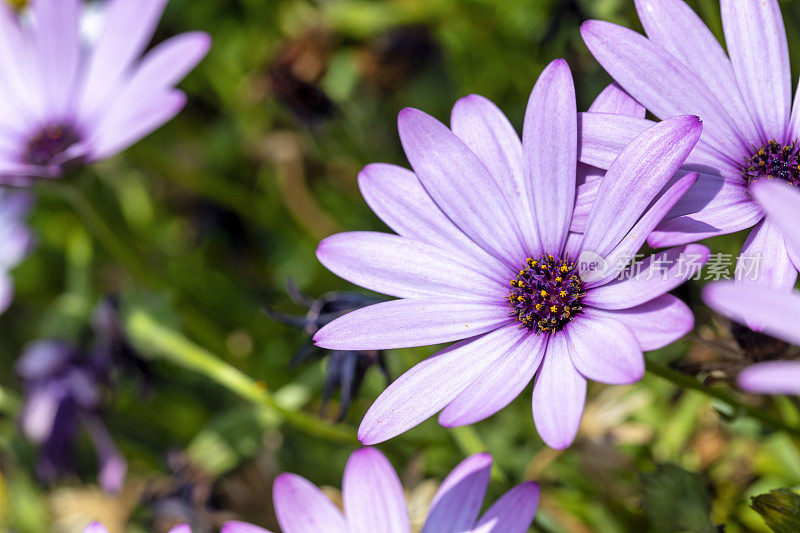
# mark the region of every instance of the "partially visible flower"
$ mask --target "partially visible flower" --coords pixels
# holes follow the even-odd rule
[[[25,401],[20,420],[23,433],[33,442],[41,446],[37,470],[41,479],[50,483],[61,475],[75,470],[74,449],[81,427],[88,433],[98,455],[100,487],[110,492],[118,491],[124,482],[127,470],[127,463],[115,446],[102,420],[102,412],[107,404],[107,393],[113,389],[117,370],[129,371],[132,367],[147,377],[149,370],[130,345],[121,328],[115,302],[107,298],[97,305],[90,330],[80,346],[56,340],[41,340],[30,344],[17,362],[17,372],[24,381]]]
[[[369,350],[421,346],[458,341],[397,378],[369,409],[358,431],[362,444],[375,444],[399,435],[440,411],[439,423],[449,427],[477,423],[508,405],[534,377],[532,409],[536,427],[545,444],[560,449],[569,446],[576,436],[584,406],[588,379],[610,384],[628,384],[639,380],[644,372],[643,350],[658,349],[678,339],[694,326],[689,308],[668,292],[696,273],[710,252],[701,244],[674,248],[629,265],[651,231],[696,180],[692,173],[665,187],[698,141],[703,126],[695,116],[674,117],[643,132],[617,156],[599,185],[581,234],[572,233],[578,170],[578,119],[572,75],[565,61],[557,59],[544,70],[531,93],[521,140],[504,114],[487,99],[472,94],[456,102],[449,128],[419,110],[403,109],[398,120],[401,141],[414,172],[387,164],[368,165],[359,176],[359,185],[368,204],[398,235],[370,232],[341,233],[321,241],[316,255],[333,273],[363,287],[400,298],[353,311],[323,327],[314,337],[318,346],[338,350]]]
[[[800,292],[787,293],[763,287],[731,282],[718,282],[707,285],[703,293],[704,300],[710,307],[736,321],[747,324],[785,341],[800,345]],[[800,251],[800,191],[776,181],[765,181],[753,185],[750,189],[753,196],[766,210],[768,220],[783,232],[790,248]],[[755,364],[742,371],[738,376],[738,384],[742,389],[758,393],[777,394],[800,394],[800,361],[771,361]]]
[[[345,292],[329,292],[316,299],[312,299],[301,292],[291,279],[287,283],[287,291],[293,303],[308,309],[307,315],[301,317],[289,315],[265,308],[267,315],[280,322],[303,330],[310,338],[298,351],[290,362],[290,366],[294,367],[308,360],[322,359],[328,356],[327,373],[323,391],[322,406],[323,411],[337,388],[340,392],[341,406],[337,421],[343,420],[353,399],[357,397],[367,371],[372,365],[376,365],[387,381],[387,385],[391,381],[385,359],[385,353],[380,350],[327,350],[315,346],[311,338],[325,325],[346,313],[383,300],[365,294]]]
[[[35,342],[28,346],[17,364],[17,371],[25,383],[25,401],[20,420],[23,432],[30,440],[41,447],[37,470],[39,477],[45,481],[53,481],[58,476],[75,470],[74,448],[81,427],[86,430],[97,452],[99,464],[99,485],[108,491],[118,491],[122,486],[127,472],[127,463],[115,446],[100,416],[104,404],[103,393],[109,378],[107,365],[83,351],[62,342],[48,340]]]
[[[33,0],[28,12],[18,16],[5,2],[0,2],[0,109],[0,183],[27,184],[36,178],[58,178],[71,164],[88,163],[107,158],[127,148],[174,117],[186,102],[185,94],[173,87],[207,54],[211,42],[208,35],[200,32],[188,33],[169,39],[140,58],[153,34],[168,0],[109,0],[103,12],[104,24],[96,42],[84,42],[80,29],[84,3],[80,0]]]
[[[787,39],[778,0],[720,0],[721,16],[727,53],[706,25],[683,0],[635,0],[636,9],[647,36],[605,21],[589,20],[580,28],[584,41],[595,58],[628,93],[661,120],[684,114],[698,115],[704,123],[703,135],[677,176],[694,171],[699,174],[695,184],[670,212],[647,240],[653,247],[674,246],[753,227],[737,260],[736,279],[754,281],[790,291],[797,278],[800,256],[787,247],[785,236],[768,218],[747,192],[748,185],[764,179],[776,179],[800,187],[800,91],[792,105],[792,84]],[[653,123],[647,120],[613,115],[583,114],[581,160],[606,169],[626,144]]]
[[[26,257],[32,246],[33,237],[29,228],[23,220],[28,213],[32,203],[32,198],[27,192],[15,191],[5,188],[0,188],[0,313],[6,311],[12,302],[14,292],[13,283],[9,272]]]
[[[273,489],[273,498],[277,517],[283,533],[366,533],[383,532],[402,533],[411,532],[409,517],[402,485],[392,466],[382,453],[373,448],[363,448],[354,452],[346,464],[342,485],[344,512],[340,511],[314,484],[295,474],[285,473],[276,478]],[[469,457],[460,463],[441,484],[432,502],[422,533],[460,532],[487,533],[491,532],[522,533],[528,530],[535,514],[539,498],[539,486],[533,482],[525,482],[511,489],[481,515],[481,509],[489,481],[492,459],[488,454],[480,453]],[[245,530],[231,530],[224,533],[245,533]]]

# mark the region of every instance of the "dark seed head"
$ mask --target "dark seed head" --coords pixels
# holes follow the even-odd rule
[[[523,326],[537,333],[554,333],[560,330],[582,311],[582,300],[585,295],[583,288],[583,282],[577,271],[575,263],[566,258],[558,260],[548,253],[538,259],[528,258],[524,266],[510,283],[511,288],[508,298],[514,314]]]
[[[748,185],[763,179],[780,179],[796,186],[800,184],[800,159],[798,155],[800,148],[796,140],[789,144],[782,144],[774,139],[759,148],[754,147],[754,153],[746,159],[742,167],[742,176]]]
[[[55,162],[57,158],[73,145],[80,142],[81,138],[76,129],[70,125],[58,124],[51,124],[42,128],[29,140],[25,151],[24,158],[25,162],[32,165],[43,166],[49,165]]]

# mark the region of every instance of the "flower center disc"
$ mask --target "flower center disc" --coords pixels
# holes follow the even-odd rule
[[[33,165],[44,166],[52,163],[54,159],[65,151],[74,144],[80,141],[80,137],[74,127],[58,124],[54,124],[41,128],[28,142],[25,152],[24,162]]]
[[[773,140],[759,148],[751,157],[746,159],[742,169],[742,176],[747,184],[752,184],[763,178],[769,179],[778,178],[796,186],[800,185],[800,163],[798,156],[800,149],[797,140],[785,145]]]
[[[524,267],[510,283],[511,289],[508,298],[514,314],[523,326],[538,333],[545,332],[553,333],[559,331],[582,311],[582,300],[585,295],[582,280],[578,274],[575,263],[567,259],[556,259],[549,253],[536,260],[528,258]]]

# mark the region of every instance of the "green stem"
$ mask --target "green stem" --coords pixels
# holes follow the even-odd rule
[[[16,417],[22,402],[20,398],[13,392],[4,388],[0,388],[0,413],[1,413],[10,417]]]
[[[142,311],[135,311],[126,318],[126,331],[134,342],[149,351],[184,368],[194,371],[207,377],[274,416],[283,420],[289,425],[308,434],[331,441],[358,445],[354,430],[340,426],[335,426],[317,417],[285,408],[277,402],[264,384],[253,380],[239,370],[197,345],[178,333],[161,325],[157,320]]]
[[[735,412],[743,414],[760,421],[765,425],[777,430],[785,431],[800,438],[800,427],[788,424],[779,418],[761,409],[745,404],[729,391],[718,387],[707,387],[693,377],[679,372],[649,360],[645,362],[647,371],[671,382],[680,387],[695,390],[729,405]]]
[[[132,251],[131,246],[120,237],[119,232],[115,232],[107,223],[104,217],[98,212],[93,204],[86,196],[81,188],[70,183],[59,183],[55,188],[65,200],[69,203],[88,229],[110,254],[132,274],[152,290],[159,291],[169,287],[137,254]]]

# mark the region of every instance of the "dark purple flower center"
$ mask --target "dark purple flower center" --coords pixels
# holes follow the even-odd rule
[[[538,333],[544,332],[553,333],[559,331],[577,315],[582,311],[582,300],[585,295],[582,280],[578,273],[575,263],[566,258],[557,260],[551,254],[546,254],[538,259],[528,258],[524,267],[510,283],[511,289],[508,298],[514,314],[522,325]]]
[[[763,178],[769,179],[778,178],[796,186],[800,185],[800,147],[797,141],[787,144],[781,144],[774,139],[756,150],[753,155],[746,159],[742,169],[742,176],[747,184],[752,184]]]
[[[80,141],[80,136],[75,128],[71,126],[62,124],[52,124],[42,128],[29,140],[25,151],[24,158],[25,162],[32,165],[45,166],[54,162],[55,158],[63,153],[71,146]]]

